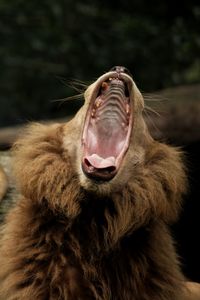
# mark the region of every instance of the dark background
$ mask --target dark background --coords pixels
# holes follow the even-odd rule
[[[36,1],[20,0],[0,0],[0,127],[20,124],[27,121],[65,117],[75,112],[80,105],[82,101],[58,102],[53,100],[71,96],[77,93],[70,86],[70,80],[77,80],[88,84],[115,65],[125,65],[131,72],[140,90],[147,92],[152,92],[170,87],[198,85],[200,81],[200,7],[199,1],[151,1],[137,0],[133,1],[119,0],[103,1],[48,0]],[[168,140],[172,144],[184,146],[189,173],[190,188],[181,218],[178,224],[172,228],[176,240],[184,271],[188,278],[200,282],[200,248],[198,244],[200,227],[200,214],[199,207],[200,195],[199,191],[200,177],[199,155],[200,151],[200,140],[182,141],[180,145],[178,138],[174,137]],[[194,126],[191,120],[190,127]]]
[[[88,83],[115,65],[124,65],[130,69],[140,89],[149,92],[176,85],[200,82],[200,6],[199,1],[166,1],[154,0],[150,1],[138,0],[129,1],[123,0],[108,1],[86,0],[44,0],[40,1],[14,0],[0,0],[0,101],[1,105],[0,116],[0,126],[5,126],[31,120],[62,117],[76,109],[75,101],[62,105],[51,100],[67,97],[74,94],[73,90],[65,85],[68,80],[75,79]]]

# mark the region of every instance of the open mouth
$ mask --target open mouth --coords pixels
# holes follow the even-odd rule
[[[133,119],[132,107],[130,101],[130,92],[132,85],[130,77],[122,73],[117,73],[113,72],[108,74],[108,76],[104,76],[103,79],[95,89],[91,98],[91,101],[87,113],[84,126],[82,140],[83,153],[82,162],[82,169],[86,176],[98,180],[111,180],[117,173],[129,146],[131,132]]]

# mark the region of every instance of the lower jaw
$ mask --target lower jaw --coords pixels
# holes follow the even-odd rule
[[[116,171],[109,173],[105,172],[101,170],[96,170],[92,172],[88,171],[82,164],[82,169],[84,173],[88,178],[96,181],[101,182],[109,181],[113,179],[117,173],[117,171]]]

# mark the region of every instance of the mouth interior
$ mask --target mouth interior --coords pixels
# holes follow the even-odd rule
[[[130,94],[127,84],[124,80],[117,78],[109,78],[101,84],[98,90],[96,98],[91,100],[92,102],[88,110],[83,133],[83,153],[82,167],[85,174],[90,177],[96,177],[96,179],[100,179],[109,180],[114,177],[118,170],[124,156],[128,148],[131,130],[132,117],[131,117]]]

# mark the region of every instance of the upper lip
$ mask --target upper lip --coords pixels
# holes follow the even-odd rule
[[[112,72],[109,72],[103,75],[97,85],[97,86],[94,91],[92,97],[93,98],[96,94],[99,89],[99,87],[102,83],[110,78],[111,78],[115,79],[113,78],[119,79],[125,82],[127,85],[129,92],[130,95],[131,85],[131,77],[128,75],[124,73],[119,73],[114,71],[110,71]]]

